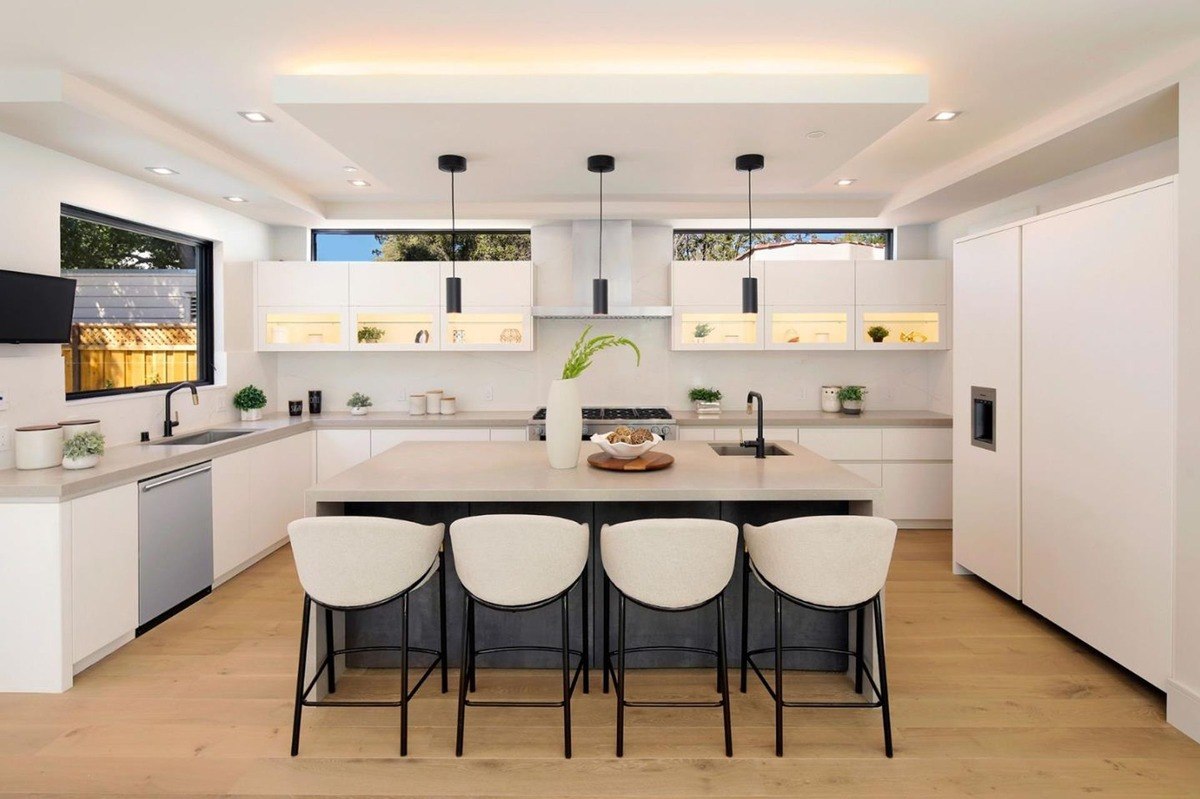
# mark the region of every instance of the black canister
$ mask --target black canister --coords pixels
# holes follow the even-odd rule
[[[319,390],[310,390],[308,394],[309,413],[315,415],[321,413],[322,397],[322,392]]]
[[[304,404],[302,400],[292,400],[288,402],[288,408],[289,416],[294,417],[300,417],[303,412],[303,406]]]

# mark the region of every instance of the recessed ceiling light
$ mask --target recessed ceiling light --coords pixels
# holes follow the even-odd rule
[[[160,166],[149,166],[144,169],[158,175],[175,175],[179,172],[169,168]]]
[[[807,133],[806,137],[810,139],[818,139],[822,138],[826,135],[825,131],[821,130],[812,130]]]
[[[849,186],[855,183],[857,179],[847,178],[843,178],[836,181],[835,185],[842,187]]]
[[[269,123],[273,121],[271,118],[261,111],[239,111],[238,114],[248,121],[254,123]]]
[[[343,167],[343,171],[349,173],[353,173],[358,171],[358,167],[352,165],[348,165]]]
[[[243,203],[248,202],[246,199],[239,196],[224,196],[223,199],[229,202],[234,203]]]
[[[944,122],[953,120],[959,116],[962,113],[958,111],[940,111],[928,120],[934,122]]]
[[[346,181],[351,185],[357,187],[367,187],[371,185],[370,183],[364,180],[360,179],[354,179]]]

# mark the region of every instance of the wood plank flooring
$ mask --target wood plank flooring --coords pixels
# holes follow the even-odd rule
[[[678,797],[717,796],[793,797],[1076,796],[1200,796],[1200,746],[1165,724],[1163,696],[978,580],[950,574],[950,537],[945,531],[902,532],[888,583],[889,660],[896,741],[896,759],[885,760],[877,711],[792,710],[787,713],[787,756],[773,757],[773,710],[761,686],[734,696],[735,758],[722,757],[719,710],[630,710],[624,760],[613,757],[614,701],[597,690],[574,701],[574,760],[561,760],[561,716],[553,710],[470,709],[464,759],[453,758],[455,699],[427,687],[413,704],[409,759],[398,758],[398,710],[316,709],[307,711],[300,758],[288,757],[300,595],[289,550],[281,550],[193,607],[79,676],[74,690],[62,695],[0,695],[0,794],[27,797],[399,796]],[[630,695],[712,696],[711,671],[650,671],[630,676]],[[559,677],[552,671],[481,671],[479,696],[552,697]],[[338,690],[350,696],[383,695],[396,688],[395,672],[350,673]],[[844,691],[842,680],[830,675],[790,674],[787,693],[829,696]]]

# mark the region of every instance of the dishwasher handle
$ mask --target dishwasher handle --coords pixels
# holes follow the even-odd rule
[[[140,489],[143,493],[179,480],[210,471],[212,467],[211,462],[207,462],[195,468],[169,474],[163,478],[142,482],[140,485]]]

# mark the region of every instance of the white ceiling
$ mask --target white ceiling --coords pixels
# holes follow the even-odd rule
[[[892,215],[916,222],[959,211],[1021,181],[1051,179],[1055,170],[1083,167],[1172,132],[1166,102],[1146,102],[1121,116],[1115,112],[1166,88],[1181,65],[1200,57],[1200,3],[1190,0],[939,0],[807,2],[796,0],[732,3],[703,0],[566,0],[398,2],[383,0],[214,0],[192,4],[134,1],[4,0],[5,25],[0,27],[0,71],[57,70],[80,80],[74,96],[57,100],[0,94],[0,129],[220,204],[221,194],[243,194],[252,201],[236,210],[270,222],[298,224],[361,217],[441,218],[445,213],[445,186],[428,161],[431,153],[461,150],[472,162],[460,184],[469,216],[509,213],[527,218],[562,216],[590,206],[595,184],[581,162],[592,151],[618,155],[618,171],[609,178],[615,213],[674,217],[737,216],[745,197],[730,160],[740,151],[763,151],[768,166],[756,183],[764,216]],[[883,112],[867,103],[796,103],[741,108],[736,115],[668,105],[485,109],[471,104],[412,107],[413,103],[275,103],[278,76],[501,75],[678,75],[703,88],[707,76],[909,75],[929,77],[929,102]],[[1007,172],[997,166],[1090,124],[1101,124],[1082,156],[1030,158]],[[166,158],[182,174],[165,179],[152,177],[141,168]],[[352,191],[342,166],[356,163],[372,188]],[[250,125],[235,114],[243,109],[261,109],[275,118],[274,124]],[[944,125],[925,121],[941,108],[962,109],[961,119]],[[818,124],[828,129],[824,140],[801,140],[797,132]],[[859,179],[847,189],[830,186],[837,175]]]

